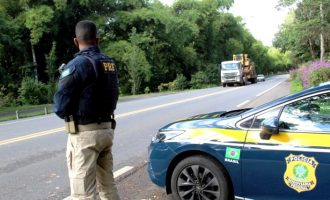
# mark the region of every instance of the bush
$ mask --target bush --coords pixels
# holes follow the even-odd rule
[[[47,103],[51,103],[53,102],[53,98],[55,93],[57,90],[57,85],[59,85],[55,82],[52,83],[51,81],[48,85],[46,85],[48,91],[47,96]]]
[[[158,87],[158,91],[161,92],[165,91],[169,89],[169,84],[167,83],[161,83]]]
[[[1,85],[0,86],[0,107],[8,107],[17,106],[17,101],[13,92],[8,92],[6,87]]]
[[[149,94],[151,92],[149,87],[147,86],[144,90],[145,95],[146,94]]]
[[[300,80],[298,72],[298,70],[297,69],[291,70],[290,70],[289,74],[290,72],[290,80],[298,80],[299,79]]]
[[[219,85],[221,81],[220,80],[220,70],[218,64],[207,64],[205,70],[205,72],[208,78],[208,84],[210,84]]]
[[[19,103],[16,99],[14,94],[13,93],[9,93],[2,98],[0,97],[1,98],[0,103],[0,107],[13,107],[19,105]]]
[[[199,89],[204,87],[210,84],[209,79],[207,75],[204,71],[200,71],[192,75],[191,81],[190,83],[192,88],[195,89]]]
[[[119,91],[121,95],[124,95],[131,94],[131,89],[132,85],[130,81],[122,81],[120,82]]]
[[[313,72],[318,70],[321,69],[326,68],[330,68],[330,63],[323,61],[316,61],[306,66],[301,67],[298,71],[300,78],[305,89],[310,87],[312,86],[310,81],[310,77]]]
[[[317,70],[312,72],[309,78],[309,82],[311,86],[316,86],[320,84],[321,83],[325,82],[330,81],[330,68],[321,68]]]
[[[169,90],[173,91],[176,90],[183,90],[187,88],[188,84],[187,80],[185,76],[181,74],[178,74],[175,80],[171,82],[168,84]]]
[[[19,97],[22,103],[25,104],[36,105],[40,104],[44,104],[48,102],[49,95],[48,90],[49,92],[49,87],[46,85],[42,83],[38,82],[31,78],[24,78],[19,89]]]

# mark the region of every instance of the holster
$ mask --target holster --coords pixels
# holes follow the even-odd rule
[[[116,123],[115,119],[111,119],[111,128],[114,129],[116,128]]]
[[[73,118],[73,116],[68,116],[70,117],[65,117],[65,128],[67,132],[67,133],[74,134],[78,133],[78,127]]]

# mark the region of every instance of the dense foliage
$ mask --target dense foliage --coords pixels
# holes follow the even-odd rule
[[[305,88],[317,85],[323,82],[330,81],[329,71],[330,69],[330,63],[325,61],[330,59],[329,49],[330,50],[329,34],[330,32],[330,2],[322,0],[279,0],[279,7],[290,7],[292,10],[276,35],[273,45],[283,51],[291,52],[295,63],[302,63],[299,68],[291,72],[292,84],[292,92],[296,92]]]
[[[273,45],[283,51],[291,51],[297,63],[305,62],[317,59],[324,60],[329,59],[330,42],[329,38],[330,34],[330,1],[320,0],[279,0],[280,6],[283,7],[290,7],[292,10],[276,35]]]
[[[267,74],[275,72],[288,70],[292,63],[292,54],[264,46],[261,42],[255,39],[245,27],[240,17],[236,17],[226,11],[233,4],[233,0],[177,0],[171,7],[163,5],[156,0],[30,0],[0,0],[0,107],[12,104],[35,104],[49,102],[53,93],[58,75],[57,69],[61,64],[69,61],[77,50],[72,43],[74,35],[74,26],[79,20],[86,19],[94,20],[98,24],[101,41],[101,49],[114,58],[119,68],[120,84],[120,90],[122,94],[135,94],[167,90],[179,90],[189,88],[199,88],[209,85],[218,85],[220,81],[218,65],[223,61],[232,59],[232,54],[247,53],[257,66],[257,72]]]

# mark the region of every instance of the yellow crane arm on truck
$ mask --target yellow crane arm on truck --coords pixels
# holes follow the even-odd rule
[[[236,61],[240,61],[243,66],[249,66],[250,64],[249,57],[248,59],[248,54],[236,54],[234,55],[233,56],[233,60]]]
[[[248,57],[248,54],[237,54],[233,55],[233,60],[236,61],[240,61],[243,67],[243,77],[245,81],[250,81],[252,83],[256,83],[256,70],[254,65],[250,60]]]

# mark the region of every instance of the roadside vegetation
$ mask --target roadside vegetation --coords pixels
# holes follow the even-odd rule
[[[51,104],[53,95],[56,90],[59,73],[57,69],[63,63],[67,63],[77,51],[73,45],[74,27],[77,22],[83,19],[91,19],[97,23],[101,40],[101,48],[103,52],[113,57],[119,69],[120,87],[120,92],[122,96],[195,89],[220,85],[219,65],[222,61],[231,60],[233,54],[246,53],[255,64],[257,72],[265,75],[286,72],[295,68],[297,72],[292,79],[295,86],[299,91],[304,86],[297,65],[309,66],[310,61],[320,59],[326,63],[330,47],[328,38],[330,31],[329,2],[306,0],[278,0],[279,8],[293,6],[292,11],[277,34],[272,47],[265,46],[262,42],[256,39],[245,26],[241,17],[232,14],[227,11],[233,4],[234,0],[176,0],[172,6],[166,6],[155,0],[101,0],[95,1],[77,0],[73,1],[61,0],[37,0],[31,1],[23,0],[0,0],[0,108],[10,108],[14,110],[21,106]],[[320,78],[323,71],[312,79],[308,84],[315,84]]]
[[[219,64],[225,60],[231,60],[233,54],[247,53],[256,66],[258,73],[268,74],[280,71],[286,71],[293,66],[291,52],[282,52],[277,49],[265,46],[251,35],[245,26],[241,17],[233,15],[227,11],[233,4],[234,0],[178,0],[171,6],[166,6],[157,1],[141,0],[120,1],[106,0],[91,1],[81,0],[72,1],[62,0],[47,1],[41,0],[30,1],[14,0],[0,0],[0,28],[1,32],[0,39],[0,107],[27,105],[34,105],[51,103],[59,74],[57,68],[63,63],[67,63],[77,51],[72,42],[74,35],[74,25],[81,19],[91,19],[97,23],[101,39],[101,48],[103,52],[113,57],[119,69],[121,95],[134,95],[138,94],[180,90],[219,85],[220,81],[219,70]]]
[[[297,69],[290,71],[291,81],[291,92],[294,93],[310,87],[316,86],[320,84],[325,82],[330,81],[330,62],[320,61],[316,61],[314,62],[301,65],[298,69]]]
[[[279,0],[279,7],[290,7],[291,11],[287,18],[280,28],[280,30],[276,35],[273,45],[284,52],[291,52],[295,64],[290,73],[292,83],[291,92],[295,92],[314,86],[321,84],[319,83],[330,81],[330,56],[329,52],[330,46],[329,42],[330,24],[330,1],[314,0]]]

